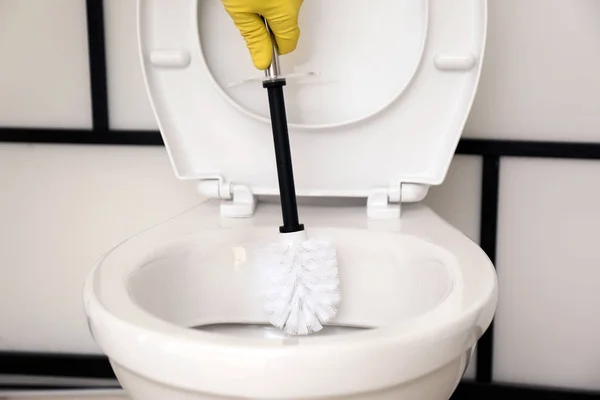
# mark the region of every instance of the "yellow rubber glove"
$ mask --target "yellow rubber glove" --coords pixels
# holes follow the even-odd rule
[[[279,54],[283,55],[293,52],[296,48],[300,35],[300,30],[298,26],[298,16],[303,0],[222,0],[223,5],[244,38],[256,68],[262,70],[266,69],[270,66],[272,58],[273,44],[260,16],[265,18],[276,39]]]

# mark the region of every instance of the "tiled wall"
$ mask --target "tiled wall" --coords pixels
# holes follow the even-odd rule
[[[22,144],[0,144],[0,294],[0,350],[18,350],[86,353],[99,351],[87,332],[81,301],[81,282],[96,259],[119,240],[200,200],[191,184],[175,180],[163,147],[149,148]],[[498,381],[600,390],[597,366],[600,361],[600,325],[595,311],[600,299],[600,257],[595,250],[600,222],[600,161],[505,158],[501,159],[497,263],[500,285],[500,299],[495,329],[494,356],[494,379]],[[596,0],[490,0],[490,13],[488,47],[480,89],[464,137],[481,138],[581,141],[600,141],[600,3]],[[4,56],[0,65],[0,126],[66,127],[83,128],[91,127],[85,17],[85,2],[78,0],[0,0],[0,50]],[[135,49],[135,0],[105,0],[110,123],[114,129],[156,129],[144,89]],[[426,202],[477,242],[480,229],[481,157],[457,155],[444,185],[433,189]],[[467,376],[473,377],[473,364]]]

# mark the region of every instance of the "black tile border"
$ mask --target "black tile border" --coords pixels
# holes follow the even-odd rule
[[[51,385],[37,385],[15,384],[12,385],[8,384],[0,384],[0,391],[21,392],[41,391],[72,390],[84,390],[89,389],[89,387],[81,386],[63,386],[59,385],[55,386]],[[4,397],[0,398],[4,400]],[[117,389],[120,387],[116,387]]]
[[[490,384],[470,382],[462,382],[458,387],[456,391],[451,398],[451,400],[507,400],[509,396],[523,396],[528,400],[583,400],[600,399],[600,395],[596,392],[563,389],[520,385],[509,385],[501,383]]]
[[[35,128],[17,127],[0,127],[0,143],[29,143],[50,144],[158,146],[165,145],[158,131],[111,130],[110,125],[104,15],[104,5],[102,0],[86,0],[86,12],[88,31],[89,65],[92,112],[92,129]],[[481,222],[480,245],[495,264],[497,240],[498,208],[500,165],[502,157],[517,157],[600,160],[600,143],[544,141],[528,141],[462,138],[457,148],[456,154],[483,156],[482,177]],[[474,399],[503,399],[508,395],[526,395],[529,400],[572,400],[600,398],[600,392],[594,393],[493,383],[493,324],[478,342],[476,382],[461,382],[452,400]],[[13,352],[0,352],[0,375],[48,376],[82,378],[114,378],[114,374],[106,357],[90,355],[71,355]],[[0,389],[28,390],[45,388],[50,389],[73,389],[74,386],[0,385]]]
[[[499,201],[500,169],[500,157],[487,155],[483,157],[482,172],[482,182],[480,212],[480,245],[495,266],[496,260],[497,232]],[[493,321],[488,329],[480,339],[477,344],[476,381],[480,383],[491,383],[493,379],[493,345],[494,323]]]
[[[13,352],[0,352],[0,375],[45,376],[53,377],[114,379],[115,375],[106,356],[72,354],[68,354]]]
[[[27,376],[94,378],[114,379],[115,377],[107,358],[103,356],[89,355],[76,355],[33,353],[0,353],[0,374],[20,375]],[[556,388],[549,388],[518,385],[510,385],[502,383],[481,383],[469,381],[462,381],[451,400],[506,400],[508,395],[523,395],[529,400],[577,400],[600,399],[600,394],[593,392],[571,390]],[[105,386],[92,387],[80,384],[69,385],[61,384],[54,385],[14,384],[0,384],[0,390],[22,390],[97,389],[106,390],[120,388],[116,383],[114,387]]]
[[[486,139],[474,139],[464,138],[460,142],[457,148],[457,154],[504,157],[520,157],[543,158],[578,159],[588,159],[596,160],[600,159],[600,143],[548,141],[506,140]]]
[[[92,107],[92,125],[95,132],[109,131],[109,114],[108,95],[107,72],[105,34],[104,11],[104,0],[86,0],[86,9],[88,41],[88,49],[90,80],[91,101]]]
[[[495,384],[494,385],[469,382],[462,382],[458,387],[450,400],[507,400],[509,396],[524,396],[528,400],[596,400],[600,397],[594,392],[555,389],[514,385]],[[0,391],[39,391],[43,390],[52,391],[75,391],[89,389],[103,390],[120,389],[119,386],[112,387],[92,388],[86,386],[70,385],[6,385],[0,384]]]
[[[22,127],[0,127],[0,143],[47,144],[114,145],[149,146],[163,146],[164,143],[159,131],[151,130],[85,129]],[[473,139],[465,138],[460,140],[456,150],[456,155],[507,157],[544,158],[588,160],[600,160],[600,143],[564,142]]]
[[[462,382],[458,387],[450,400],[507,400],[509,396],[524,396],[528,400],[597,400],[599,397],[597,393],[585,391],[580,391],[560,389],[554,389],[514,385],[494,384],[494,385],[469,382]],[[96,390],[108,390],[121,389],[120,386],[96,388],[79,385],[28,385],[22,384],[16,385],[10,385],[0,384],[0,391],[74,391],[95,389]]]
[[[54,127],[43,128],[35,127],[0,127],[0,143],[49,144],[116,145],[149,146],[163,146],[164,143],[159,131],[151,130],[124,130],[97,128],[91,129],[74,129]],[[456,150],[457,155],[508,157],[543,158],[590,160],[600,160],[600,143],[502,140],[462,138],[459,143]],[[104,125],[103,119],[94,117],[94,121]]]
[[[115,130],[108,130],[104,131],[100,130],[68,129],[50,128],[0,128],[0,142],[11,143],[59,144],[80,145],[122,145],[145,146],[163,146],[163,141],[159,132],[151,131]]]
[[[122,389],[118,384],[113,387],[91,387],[83,385],[49,385],[45,384],[41,385],[27,384],[0,384],[0,392],[4,391],[17,392],[59,391],[76,391],[78,392],[82,390],[118,390]],[[0,397],[0,399],[4,399],[4,397]]]

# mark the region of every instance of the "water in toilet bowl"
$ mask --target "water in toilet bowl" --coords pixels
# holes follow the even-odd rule
[[[226,323],[224,324],[213,324],[202,326],[194,327],[194,329],[226,335],[249,337],[257,337],[267,339],[281,340],[289,337],[279,329],[267,324],[234,324]],[[346,334],[370,328],[347,326],[327,325],[320,331],[312,334],[311,336],[326,336]]]

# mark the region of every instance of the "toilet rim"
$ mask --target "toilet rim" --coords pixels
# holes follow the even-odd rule
[[[388,340],[397,344],[411,342],[432,335],[439,337],[450,336],[471,327],[476,322],[478,315],[495,297],[495,276],[489,273],[487,283],[492,290],[485,290],[486,296],[471,300],[471,304],[466,308],[441,316],[445,309],[454,302],[459,301],[462,288],[453,288],[448,297],[433,309],[405,323],[399,323],[351,333],[352,335],[312,337],[310,342],[304,342],[302,348],[334,345],[338,346],[353,345],[371,342],[374,337],[380,340]],[[136,329],[152,329],[154,333],[170,336],[175,335],[182,340],[201,341],[217,346],[252,348],[256,347],[277,349],[281,347],[279,341],[265,341],[259,338],[247,338],[224,336],[217,333],[196,330],[169,322],[154,315],[136,303],[128,291],[128,279],[134,270],[118,282],[111,282],[111,293],[119,293],[123,298],[128,300],[114,316],[98,296],[94,286],[96,274],[102,267],[103,261],[114,251],[129,240],[126,240],[105,254],[97,263],[86,279],[84,286],[84,293],[86,313],[101,317],[113,316]],[[479,247],[471,243],[479,250],[477,256],[472,258],[469,262],[481,264],[485,262],[491,265],[491,261]],[[460,266],[464,260],[458,260],[458,266],[464,283],[470,279]],[[124,314],[132,318],[134,322],[123,319]]]

